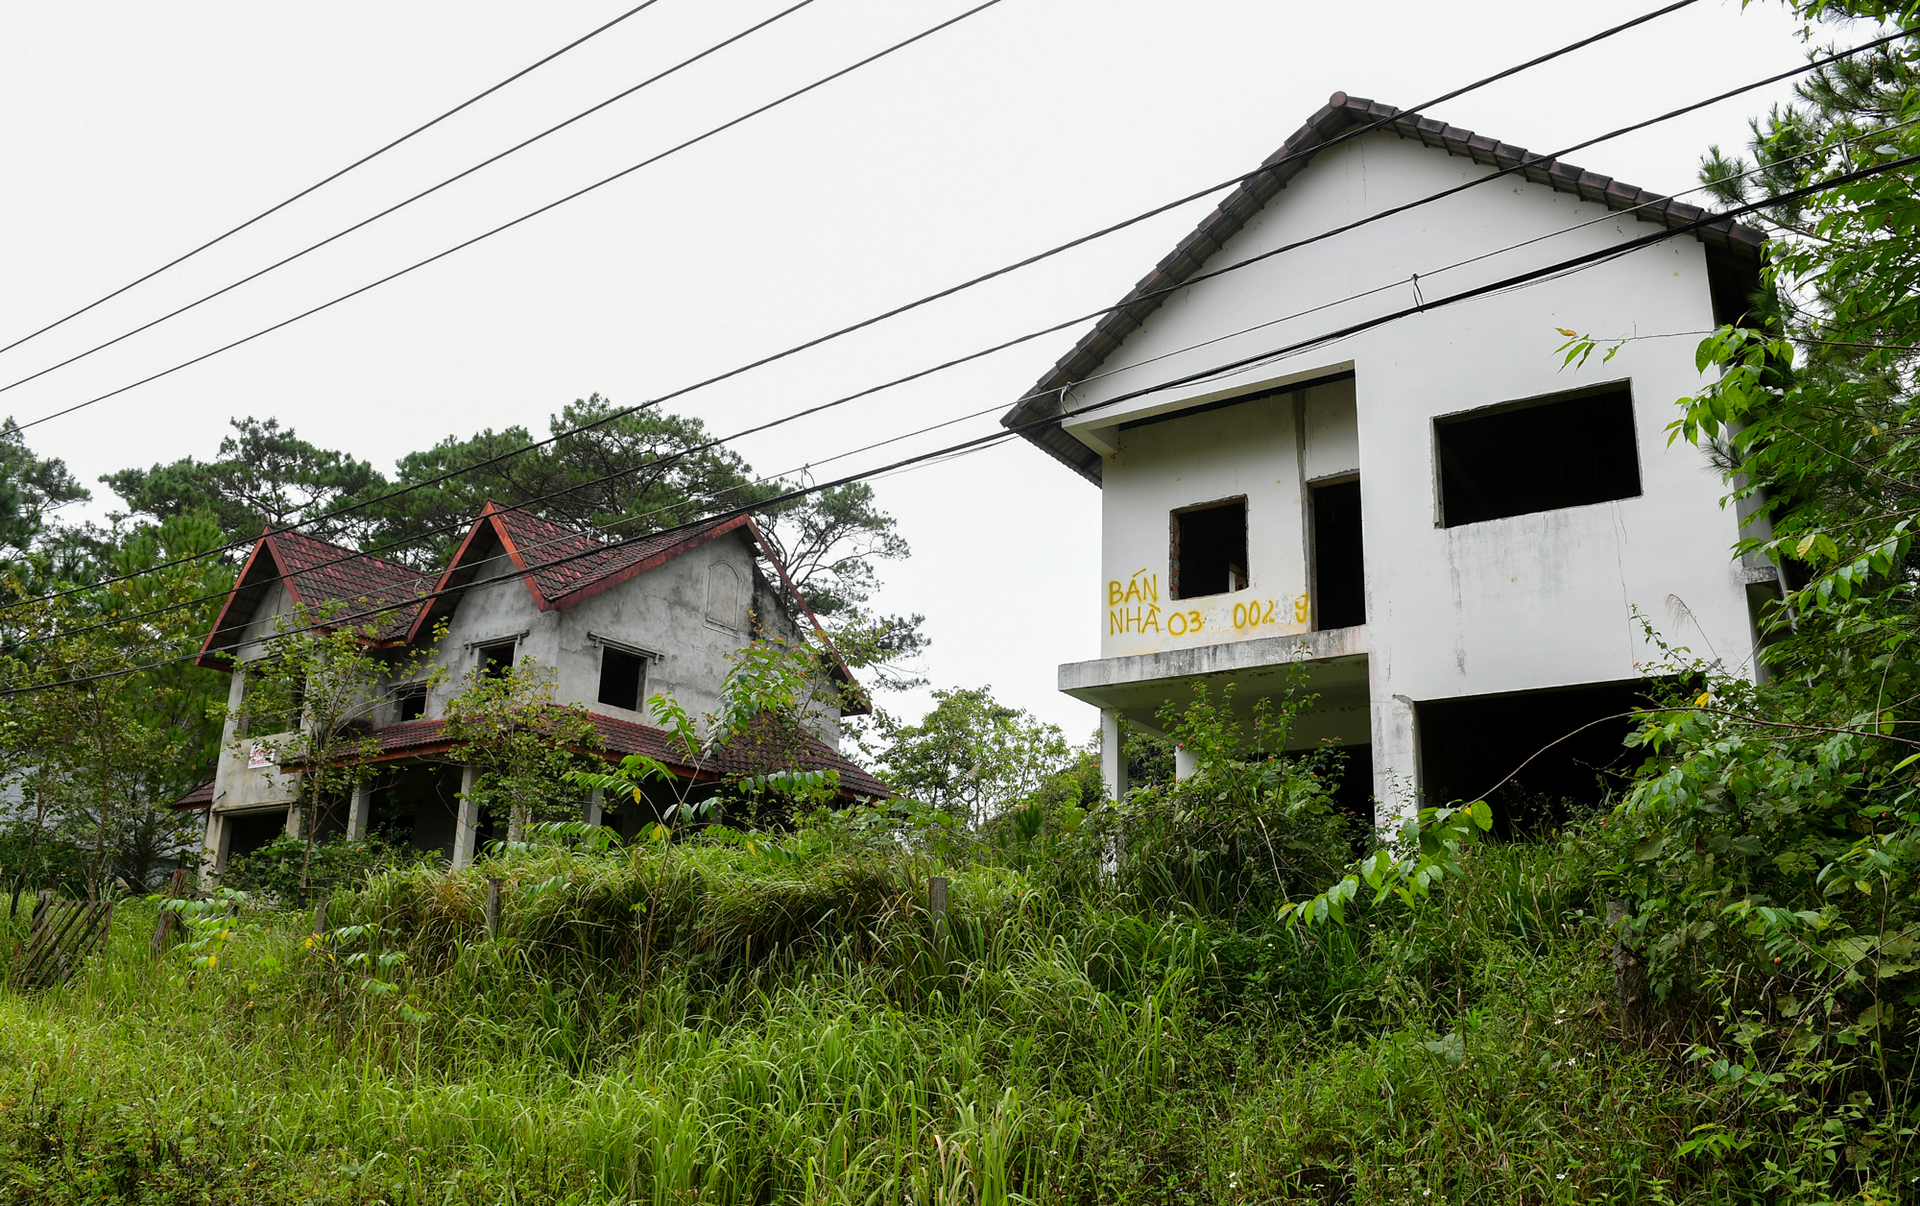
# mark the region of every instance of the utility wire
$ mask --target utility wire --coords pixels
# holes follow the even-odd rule
[[[1016,262],[639,404],[463,468],[460,473],[478,470],[786,358],[1044,260],[1330,148],[1398,120],[1385,117],[1348,130],[1318,146],[1275,159],[1250,172],[1203,189]],[[18,431],[111,398],[256,339],[417,269],[645,166],[643,162],[377,281],[252,334],[113,391],[15,427]],[[1410,113],[1452,99],[1688,6],[1697,0],[1680,0],[1429,100]],[[289,530],[310,525],[431,485],[455,475],[450,472],[371,499],[361,500],[289,526]],[[805,92],[999,2],[990,1],[799,91]],[[250,546],[251,539],[153,567],[148,572]],[[703,139],[800,94],[796,92],[699,137]],[[48,599],[122,580],[121,576],[43,596]],[[1,613],[19,604],[0,607]]]
[[[791,6],[679,62],[534,135],[369,216],[249,274],[132,329],[0,387],[0,394],[31,382],[135,336],[224,295],[328,245],[441,190],[549,136],[708,57],[815,2],[811,0],[799,0]]]
[[[611,483],[615,480],[678,462],[686,458],[917,379],[1004,348],[1010,343],[972,353],[851,394],[777,417],[727,436],[719,437],[614,471],[593,479],[509,504],[509,509],[533,513],[531,509],[542,503]],[[1133,371],[1182,354],[1406,286],[1407,281],[1398,279],[1364,290],[1163,352],[1133,363],[1095,373],[1075,382],[1076,387],[1104,378]],[[1625,214],[1664,203],[1671,198],[1660,197],[1620,211],[1608,210],[1589,220],[1497,248],[1429,270],[1425,275],[1434,276],[1616,219]],[[304,567],[296,573],[310,573],[412,544],[423,538],[469,527],[475,522],[470,515],[366,550],[343,551],[341,556]],[[114,618],[60,633],[59,637],[75,636],[225,598],[229,589]],[[595,535],[634,525],[670,509],[624,515],[602,524],[570,529],[567,536],[529,546],[529,550],[570,541],[578,535]],[[825,458],[824,464],[971,418],[1003,407],[993,407]],[[1682,196],[1769,170],[1763,165],[1674,194]],[[784,481],[785,473],[766,476],[719,491],[710,502],[752,486]],[[1016,400],[1015,405],[1055,393],[1053,389],[1032,391]],[[14,648],[25,648],[55,637],[20,640]],[[285,580],[289,575],[278,574],[255,582],[258,586]],[[1085,320],[1077,317],[1044,330],[1044,334]],[[1879,137],[1910,122],[1879,129],[1866,136]],[[1782,164],[1817,153],[1816,149],[1789,156]],[[1266,258],[1264,254],[1230,267],[1239,267]],[[1036,337],[1037,333],[1018,337],[1017,342]],[[1318,240],[1314,235],[1302,243]]]
[[[1664,229],[1614,247],[1605,248],[1371,318],[1332,331],[1122,394],[1087,409],[1100,410],[1252,364],[1324,345],[1408,317],[1589,268],[1713,224],[1920,163],[1920,153],[1899,158]],[[919,465],[973,452],[1059,423],[1058,417],[1045,417],[828,481],[800,486],[774,497],[656,531],[639,538],[651,540],[796,501],[808,496]],[[397,603],[380,605],[274,635],[279,636],[334,628],[391,611],[417,607],[439,597],[523,577],[526,571],[512,570],[498,575],[425,593]],[[199,652],[52,682],[0,689],[0,698],[152,670],[203,656]],[[630,540],[580,550],[542,563],[542,570],[603,554],[634,542]],[[207,653],[230,656],[226,649]]]
[[[586,195],[819,88],[998,4],[1003,0],[986,0],[974,7],[810,83],[537,208],[339,296],[207,352],[105,393],[15,426],[21,431],[107,400],[248,343],[402,277]]]
[[[1563,156],[1685,114],[1706,106],[1798,74],[1802,74],[1880,46],[1905,35],[1904,32],[1881,38],[1829,56],[1817,58],[1798,68],[1766,77],[1718,94],[1714,96],[1574,144],[1557,152],[1531,157],[1520,163],[1427,196],[1362,218],[1216,269],[1198,273],[1176,285],[1149,292],[1129,303],[1108,307],[1066,320],[867,389],[777,418],[733,434],[680,450],[670,456],[639,464],[572,487],[513,503],[515,509],[527,508],[574,491],[592,488],[624,475],[640,472],[820,412],[1006,349],[1110,313],[1140,301],[1162,297],[1208,279],[1224,275],[1288,252],[1429,203],[1437,201],[1516,172],[1554,162]],[[288,530],[410,492],[489,465],[635,412],[659,405],[662,399],[655,399],[618,412],[551,438],[422,482],[413,484],[385,495],[346,506],[299,524],[290,525]],[[1128,371],[1167,357],[1273,325],[1399,286],[1406,282],[1395,281],[1354,295],[1262,323],[1165,353],[1115,371]],[[1612,218],[1622,212],[1629,213],[1669,199],[1663,197],[1631,207],[1625,211],[1609,211],[1588,222],[1511,245],[1434,270],[1433,275],[1455,268]],[[49,599],[80,590],[90,589],[250,545],[252,540],[243,545],[239,542],[160,564],[150,569],[106,579],[87,587],[77,587],[36,598]],[[409,544],[423,537],[440,534],[470,524],[470,518],[425,530],[403,540],[396,540],[386,545],[348,554],[340,558],[307,568],[311,571],[363,556],[370,556]],[[1034,392],[1016,400],[1015,405],[1053,391]],[[1680,197],[1709,186],[1702,185],[1673,194]],[[206,596],[180,604],[184,606],[225,595]],[[14,606],[20,606],[31,600],[0,608],[0,615]],[[1759,169],[1752,169],[1729,179],[1752,174]],[[1102,373],[1086,380],[1097,379],[1108,374]],[[633,517],[627,517],[621,523],[630,522]],[[1811,152],[1789,158],[1800,158]],[[1402,117],[1416,114],[1402,113]]]
[[[449,118],[651,6],[659,0],[645,1],[437,116],[223,233],[86,305],[0,348],[0,353],[4,353],[79,316],[178,265],[281,210]]]

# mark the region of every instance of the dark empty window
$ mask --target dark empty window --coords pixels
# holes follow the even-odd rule
[[[1245,498],[1173,512],[1170,593],[1174,599],[1192,598],[1244,589],[1248,584]]]
[[[425,716],[427,700],[427,688],[423,685],[411,685],[401,689],[396,700],[398,722],[404,722],[419,719]]]
[[[483,647],[479,650],[479,664],[485,676],[498,678],[506,676],[514,665],[517,642],[510,641]]]
[[[640,656],[610,647],[602,647],[598,702],[625,709],[638,711],[643,688],[645,660]]]
[[[1364,624],[1365,607],[1360,484],[1358,478],[1311,487],[1313,546],[1313,570],[1312,591],[1316,627],[1323,630]]]
[[[1630,392],[1625,388],[1437,420],[1435,427],[1440,466],[1442,522],[1446,527],[1637,496],[1641,490]]]

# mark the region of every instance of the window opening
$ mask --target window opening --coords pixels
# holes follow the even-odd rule
[[[518,641],[509,641],[481,647],[479,651],[479,664],[485,677],[504,678],[511,670],[514,664]]]
[[[415,684],[402,687],[395,702],[398,722],[404,722],[423,718],[426,712],[427,696],[427,689],[424,684]]]
[[[1440,463],[1442,526],[1447,527],[1638,496],[1641,491],[1630,390],[1620,388],[1435,421],[1436,446]]]
[[[637,655],[610,647],[602,646],[598,699],[599,703],[639,712],[645,674],[645,659]]]
[[[1244,589],[1248,587],[1246,501],[1244,497],[1173,512],[1171,519],[1172,535],[1170,594],[1173,599],[1193,598]]]
[[[1486,799],[1493,810],[1496,838],[1522,837],[1568,823],[1584,809],[1598,806],[1626,786],[1639,759],[1623,744],[1635,727],[1631,713],[1648,705],[1648,682],[1635,681],[1417,702],[1415,706],[1423,804],[1435,806]]]
[[[1316,628],[1323,630],[1365,624],[1365,604],[1360,481],[1354,478],[1311,487],[1313,569],[1311,586]]]

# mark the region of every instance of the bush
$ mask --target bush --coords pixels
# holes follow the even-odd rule
[[[404,864],[413,854],[388,845],[375,838],[325,841],[314,845],[309,873],[309,888],[304,898],[299,886],[306,845],[301,839],[283,833],[253,852],[231,858],[221,876],[221,885],[285,907],[302,907],[308,899],[316,899],[342,889],[358,889],[373,875]]]

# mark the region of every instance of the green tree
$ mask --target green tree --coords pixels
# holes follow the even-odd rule
[[[10,418],[0,425],[0,546],[22,553],[36,547],[47,528],[48,516],[67,504],[88,499],[91,495],[71,474],[61,459],[37,457],[28,447],[15,421]]]
[[[883,777],[895,791],[939,808],[972,825],[981,825],[1008,807],[1026,801],[1072,762],[1074,753],[1058,727],[1041,722],[1024,710],[997,703],[988,687],[934,691],[935,706],[916,724],[904,724],[882,714],[875,725],[882,745],[878,759]]]
[[[148,663],[194,648],[207,617],[205,604],[149,614],[157,602],[177,603],[220,590],[231,573],[211,560],[93,589],[68,589],[6,613],[5,680],[30,691],[6,697],[4,721],[11,759],[33,801],[33,828],[25,844],[29,865],[64,844],[80,852],[81,878],[88,893],[97,897],[112,878],[143,888],[157,867],[185,855],[196,818],[181,817],[168,807],[185,789],[204,780],[209,763],[207,710],[218,694],[217,674],[185,664],[147,668]],[[188,516],[129,534],[112,563],[125,571],[151,567],[156,559],[207,548],[217,532],[205,516]],[[41,572],[40,583],[61,589],[74,585]]]
[[[307,523],[309,533],[326,540],[342,540],[365,536],[373,527],[364,511],[334,519],[320,519],[324,513],[385,489],[387,480],[369,464],[341,451],[320,448],[272,419],[231,419],[232,432],[221,440],[215,460],[203,462],[189,457],[145,469],[131,468],[105,475],[101,480],[124,500],[132,513],[161,519],[203,509],[214,513],[228,542],[251,540],[265,528]]]
[[[467,673],[460,692],[449,702],[445,713],[448,735],[456,742],[451,756],[480,769],[471,791],[480,807],[504,812],[508,818],[507,841],[525,842],[529,825],[578,819],[581,801],[572,776],[586,765],[585,751],[597,749],[601,743],[586,711],[554,702],[554,671],[524,657],[503,673],[479,666]]]
[[[299,778],[294,824],[303,844],[298,886],[302,905],[309,892],[315,847],[323,830],[337,829],[355,789],[373,774],[381,743],[370,735],[378,713],[391,706],[401,690],[416,690],[424,680],[430,690],[444,672],[430,658],[445,630],[435,630],[428,642],[400,651],[379,649],[375,626],[340,621],[353,604],[337,603],[316,609],[301,605],[279,618],[264,655],[241,666],[246,682],[233,737],[237,753],[265,740],[274,747],[277,763],[296,767]]]

